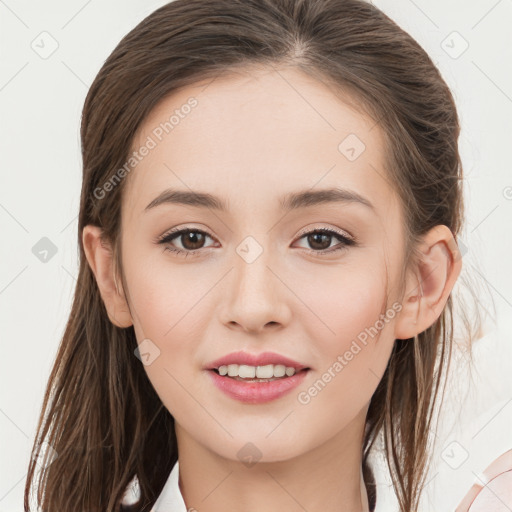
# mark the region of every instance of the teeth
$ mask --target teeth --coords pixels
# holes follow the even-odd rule
[[[221,376],[236,377],[251,379],[257,378],[260,379],[267,379],[284,377],[285,375],[289,377],[295,375],[295,368],[291,367],[287,367],[284,365],[276,365],[254,366],[246,365],[230,364],[228,365],[223,365],[218,368],[218,371]]]

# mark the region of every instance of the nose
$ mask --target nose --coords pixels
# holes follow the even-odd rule
[[[222,295],[221,320],[229,328],[255,334],[269,330],[275,330],[283,327],[289,322],[291,315],[289,300],[293,295],[287,287],[283,278],[280,274],[279,267],[267,248],[260,247],[262,251],[254,260],[242,251],[238,251],[233,258],[234,267],[227,277],[228,281],[223,288]],[[253,257],[255,248],[253,245],[248,252],[253,251]]]

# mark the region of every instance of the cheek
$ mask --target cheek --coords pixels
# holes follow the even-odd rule
[[[339,268],[336,272],[332,271],[321,280],[316,275],[314,281],[306,282],[302,295],[308,297],[307,304],[316,315],[308,315],[310,329],[310,339],[315,339],[320,344],[322,352],[331,356],[347,349],[353,339],[375,324],[386,307],[386,280],[385,269],[380,266],[369,261],[360,261],[358,265],[352,265]]]
[[[125,262],[126,274],[131,277],[128,281],[130,304],[134,318],[134,329],[139,344],[144,340],[150,340],[149,347],[156,355],[144,368],[153,387],[168,410],[179,418],[188,416],[195,417],[201,413],[195,410],[196,404],[184,390],[190,388],[191,369],[195,367],[198,372],[202,363],[197,359],[206,328],[205,322],[211,317],[204,311],[208,304],[208,293],[219,277],[205,275],[203,279],[198,279],[197,273],[191,266],[167,265],[164,258],[160,257],[160,261],[142,265],[134,258]]]
[[[131,261],[131,278],[129,282],[130,302],[134,309],[137,338],[150,338],[165,346],[172,342],[183,338],[187,334],[190,338],[190,326],[197,320],[196,309],[198,305],[205,296],[212,285],[208,283],[208,279],[198,279],[197,274],[191,265],[177,265],[166,261],[166,254],[159,254],[155,258],[141,256],[140,262],[134,257]],[[176,343],[178,351],[184,343]]]
[[[309,299],[308,304],[314,312],[318,311],[323,324],[319,327],[318,318],[312,319],[305,327],[309,329],[308,338],[314,341],[315,359],[318,363],[310,380],[301,390],[302,394],[298,398],[299,403],[310,409],[319,420],[331,425],[334,431],[340,428],[340,422],[349,422],[368,403],[376,388],[387,364],[394,341],[392,325],[396,311],[386,301],[386,287],[385,268],[362,265],[358,268],[344,269],[339,278],[326,280],[327,285],[308,294]]]

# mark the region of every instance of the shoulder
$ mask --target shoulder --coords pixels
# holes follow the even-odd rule
[[[512,449],[507,451],[495,459],[485,470],[481,475],[477,476],[475,482],[471,488],[457,508],[455,512],[486,512],[491,511],[496,512],[512,510]]]

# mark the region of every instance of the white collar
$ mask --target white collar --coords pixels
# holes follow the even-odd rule
[[[150,512],[187,512],[186,506],[179,488],[179,462],[177,461],[173,467],[163,488],[159,496]],[[123,497],[122,504],[130,505],[137,502],[140,497],[140,490],[137,477],[135,476],[128,486]]]
[[[186,506],[179,488],[179,462],[177,461],[171,471],[162,491],[150,512],[187,512]]]

